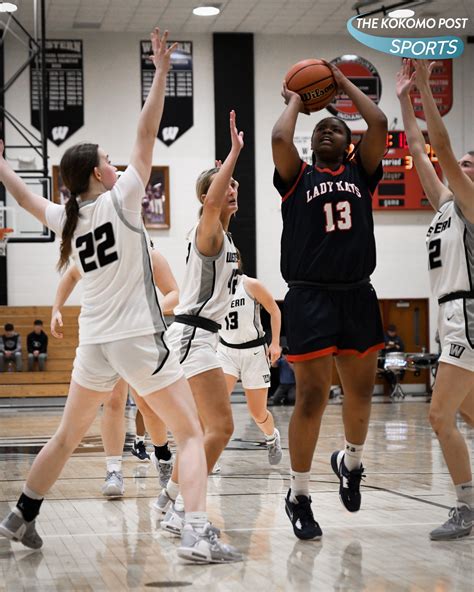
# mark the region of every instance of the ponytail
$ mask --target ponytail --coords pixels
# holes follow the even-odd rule
[[[66,150],[61,160],[60,167],[60,173],[64,183],[72,195],[65,206],[66,220],[62,233],[62,239],[60,249],[60,258],[57,265],[58,271],[61,271],[68,266],[68,261],[72,251],[72,238],[78,222],[79,216],[79,206],[77,198],[80,195],[88,191],[90,176],[93,172],[95,167],[99,165],[98,144],[82,143],[73,146]]]
[[[63,228],[61,240],[60,253],[60,258],[57,267],[58,271],[60,272],[68,266],[68,264],[72,249],[72,239],[79,217],[79,204],[76,195],[72,194],[65,207],[66,217],[66,221]]]

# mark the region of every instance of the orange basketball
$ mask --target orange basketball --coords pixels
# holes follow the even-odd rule
[[[300,95],[306,108],[311,112],[320,110],[327,106],[333,99],[337,91],[337,85],[331,70],[327,65],[325,61],[320,59],[307,59],[294,64],[287,73],[285,79],[286,84],[289,90],[296,92]]]

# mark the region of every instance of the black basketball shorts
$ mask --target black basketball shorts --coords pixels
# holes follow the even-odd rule
[[[371,284],[367,284],[343,290],[334,290],[310,286],[299,286],[291,287],[286,295],[284,303],[284,319],[289,351],[288,360],[292,362],[304,361],[328,355],[339,355],[350,354],[361,357],[370,352],[384,349],[384,335],[379,306],[375,290]]]

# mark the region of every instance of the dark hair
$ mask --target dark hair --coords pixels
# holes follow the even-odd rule
[[[335,116],[331,116],[323,119],[318,122],[315,126],[312,133],[311,140],[311,144],[312,146],[314,134],[319,125],[323,122],[329,120],[336,120],[341,123],[345,132],[346,136],[347,143],[350,147],[352,140],[352,134],[351,130],[347,124],[341,119]],[[352,153],[350,151],[346,151],[344,155],[343,161],[347,161]],[[312,160],[313,166],[316,162],[316,159],[314,151],[312,153]]]
[[[471,150],[467,152],[470,156],[474,156],[474,150]]]
[[[63,228],[60,252],[60,258],[57,267],[59,271],[67,267],[72,248],[71,243],[72,237],[79,218],[79,205],[76,198],[81,194],[88,191],[90,177],[95,167],[99,165],[98,145],[90,143],[81,143],[73,146],[66,150],[60,162],[60,173],[65,186],[69,189],[71,196],[65,206],[66,216],[66,221]]]
[[[389,324],[387,327],[387,331],[396,332],[397,330],[396,326],[393,324]]]
[[[14,329],[14,325],[10,323],[6,323],[4,326],[4,330],[7,331],[13,331]]]
[[[34,323],[35,326],[43,326],[43,322],[40,320],[35,320]]]
[[[244,266],[241,252],[236,246],[236,250],[238,265],[238,270],[237,270],[239,274],[243,274],[244,272]]]

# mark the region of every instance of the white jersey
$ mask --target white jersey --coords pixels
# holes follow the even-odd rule
[[[430,279],[433,295],[438,299],[450,293],[460,291],[474,291],[474,225],[465,219],[458,206],[451,200],[442,205],[435,216],[428,230],[426,241],[428,250]]]
[[[224,241],[220,253],[212,257],[202,255],[197,249],[196,240],[197,224],[191,232],[188,238],[188,247],[184,280],[181,287],[179,303],[175,310],[175,315],[181,314],[199,316],[213,321],[222,324],[235,290],[238,279],[238,271],[237,252],[232,240],[228,234],[224,233]]]
[[[83,277],[83,295],[79,320],[79,344],[100,344],[127,338],[163,332],[167,329],[159,304],[154,282],[152,264],[149,252],[149,242],[142,223],[141,214],[141,199],[145,192],[142,181],[134,168],[129,166],[111,191],[107,191],[94,200],[79,203],[80,216],[72,240],[72,256]],[[66,219],[64,206],[50,204],[46,210],[47,225],[60,236]]]
[[[253,298],[249,295],[245,289],[245,280],[247,276],[241,275],[235,294],[232,299],[222,328],[218,333],[227,343],[234,344],[240,344],[252,341],[264,336],[260,315],[261,305]]]

